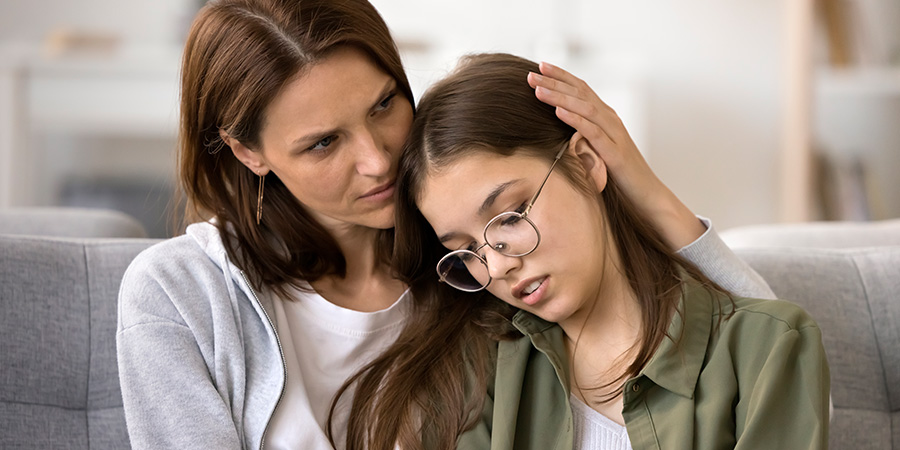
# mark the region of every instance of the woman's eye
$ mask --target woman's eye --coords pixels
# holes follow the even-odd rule
[[[392,92],[380,102],[378,104],[375,109],[375,111],[382,111],[387,109],[391,106],[392,102],[396,95],[396,92]]]
[[[308,150],[313,151],[324,151],[328,147],[334,142],[335,138],[334,136],[329,136],[320,140],[316,143],[308,148]]]

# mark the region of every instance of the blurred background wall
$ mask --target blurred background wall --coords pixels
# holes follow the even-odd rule
[[[373,0],[397,37],[416,95],[452,67],[458,55],[476,51],[505,51],[561,65],[589,82],[621,116],[655,171],[695,212],[711,217],[720,229],[754,223],[824,219],[875,219],[900,216],[900,126],[900,3],[895,0],[695,0],[634,0],[627,2],[604,0],[459,0],[452,2],[417,0]],[[182,41],[200,0],[4,0],[0,5],[0,206],[67,205],[110,207],[134,214],[157,236],[169,235],[167,209],[173,188],[178,66]],[[835,33],[834,23],[843,24],[843,33]]]

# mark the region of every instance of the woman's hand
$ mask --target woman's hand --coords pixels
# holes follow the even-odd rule
[[[528,73],[528,82],[534,89],[538,99],[556,108],[557,116],[586,138],[591,147],[607,165],[608,169],[624,192],[658,229],[672,249],[676,250],[694,241],[704,233],[705,227],[685,205],[655,175],[638,149],[615,111],[603,102],[585,82],[566,71],[548,63],[540,63],[541,74]]]

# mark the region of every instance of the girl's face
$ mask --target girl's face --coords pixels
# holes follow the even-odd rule
[[[586,311],[599,295],[601,272],[604,268],[604,232],[600,206],[596,198],[576,189],[556,167],[528,215],[540,233],[541,240],[534,252],[522,257],[506,257],[487,246],[478,251],[487,261],[491,281],[487,288],[493,295],[510,304],[552,322],[562,322]],[[427,175],[418,203],[420,209],[448,251],[482,246],[484,226],[497,214],[521,209],[533,196],[550,167],[550,161],[518,154],[507,157],[483,152],[475,152]]]
[[[410,129],[413,113],[411,104],[398,87],[396,80],[386,73],[365,53],[352,47],[339,49],[289,83],[267,108],[261,134],[261,150],[251,151],[234,142],[229,143],[239,159],[257,174],[275,173],[291,192],[321,224],[331,229],[349,226],[360,226],[383,229],[393,227],[394,203],[394,185],[400,152]]]

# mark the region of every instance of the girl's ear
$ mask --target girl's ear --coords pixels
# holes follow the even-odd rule
[[[266,175],[270,170],[260,152],[252,150],[237,140],[228,135],[223,129],[219,129],[220,138],[231,150],[235,157],[254,173],[260,176]]]
[[[605,189],[607,182],[607,166],[590,144],[588,140],[577,131],[570,140],[568,146],[568,151],[578,158],[581,163],[589,182],[595,185],[595,186],[600,193]]]

